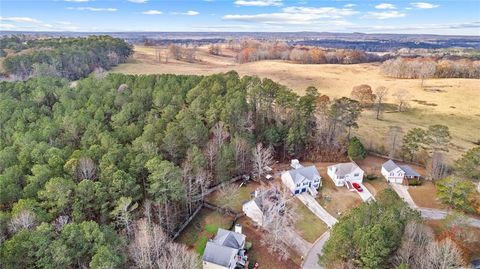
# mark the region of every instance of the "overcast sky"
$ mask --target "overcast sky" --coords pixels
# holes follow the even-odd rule
[[[52,0],[48,1],[0,0],[0,30],[52,31],[195,31],[316,31],[339,32],[392,33],[418,33],[472,35],[480,36],[480,0],[460,0],[417,2],[413,1],[385,1],[307,0],[303,1],[273,0],[178,0],[174,1],[156,0]]]

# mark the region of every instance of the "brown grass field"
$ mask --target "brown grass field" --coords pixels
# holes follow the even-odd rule
[[[199,48],[196,63],[190,63],[169,59],[168,63],[157,61],[154,47],[136,46],[134,54],[128,63],[122,64],[111,71],[130,74],[160,74],[164,73],[205,75],[233,70],[237,71],[241,75],[254,75],[264,78],[268,78],[285,85],[301,95],[307,86],[314,86],[322,93],[334,98],[345,96],[349,96],[353,86],[361,84],[368,84],[374,88],[381,86],[389,87],[389,95],[386,101],[390,103],[396,102],[391,94],[398,90],[408,90],[411,96],[411,108],[408,112],[400,113],[384,113],[383,120],[376,120],[373,111],[367,110],[363,112],[359,122],[360,128],[356,131],[356,135],[360,136],[367,145],[379,145],[383,143],[385,135],[389,127],[395,125],[401,126],[405,132],[414,127],[426,127],[431,124],[443,124],[449,126],[453,138],[451,142],[450,150],[447,154],[450,160],[458,157],[480,140],[480,79],[427,79],[422,88],[420,80],[414,79],[396,79],[383,76],[380,71],[378,63],[347,65],[308,65],[277,61],[264,61],[241,64],[236,64],[232,56],[232,52],[224,50],[224,56],[214,56],[207,53],[206,47]],[[166,50],[160,50],[160,55],[165,55]]]

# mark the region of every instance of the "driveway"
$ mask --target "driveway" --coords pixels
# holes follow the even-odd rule
[[[309,251],[306,257],[303,262],[302,269],[323,269],[323,266],[318,265],[319,256],[317,256],[323,254],[323,247],[324,245],[328,240],[330,236],[330,230],[329,230],[324,233],[324,234],[320,236]]]
[[[291,248],[296,250],[300,255],[305,257],[311,248],[312,248],[313,244],[310,243],[302,238],[294,229],[290,228],[288,228],[286,232],[285,236],[287,243]]]
[[[368,202],[372,200],[375,200],[374,196],[371,193],[365,185],[361,184],[360,185],[363,190],[362,192],[358,192],[355,188],[355,190],[359,195],[364,202]]]
[[[302,193],[302,194],[295,195],[299,200],[307,206],[307,208],[319,218],[327,224],[327,226],[331,228],[333,225],[337,223],[337,219],[328,213],[315,199],[315,198],[310,195],[306,193]]]
[[[389,184],[395,192],[413,209],[420,211],[423,218],[428,219],[437,220],[446,218],[449,214],[449,210],[445,210],[429,208],[418,207],[415,203],[413,199],[408,191],[408,186],[401,185],[393,183]],[[467,225],[475,227],[480,228],[480,219],[475,218],[466,216],[464,219]]]

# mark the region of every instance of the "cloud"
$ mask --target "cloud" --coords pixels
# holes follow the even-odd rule
[[[439,5],[437,5],[425,2],[414,2],[409,4],[416,8],[421,9],[431,9],[439,7]]]
[[[66,2],[71,2],[82,3],[94,1],[92,0],[63,0]]]
[[[8,24],[0,23],[0,29],[10,29],[15,28],[15,25],[11,24]]]
[[[406,13],[404,13],[397,11],[387,11],[383,12],[366,12],[368,13],[361,18],[374,19],[382,19],[380,20],[386,19],[397,18],[401,18],[406,16]]]
[[[282,4],[282,0],[236,0],[234,3],[239,6],[255,6],[259,7],[264,6],[281,6]]]
[[[390,3],[381,3],[377,5],[374,7],[377,9],[396,9],[396,6]]]
[[[342,18],[359,13],[353,9],[345,8],[321,7],[316,8],[314,7],[287,7],[282,9],[282,12],[274,13],[268,13],[248,15],[244,15],[232,14],[223,16],[223,20],[230,20],[248,22],[256,22],[268,24],[289,24],[306,25],[316,23],[325,23],[338,25],[339,24],[348,24]],[[325,19],[330,19],[331,21],[320,21]]]
[[[103,8],[85,7],[69,7],[66,9],[75,10],[85,11],[102,12],[114,12],[118,10],[119,9],[113,8]]]
[[[148,2],[148,0],[128,0],[128,2],[140,4],[143,4]]]
[[[149,15],[159,15],[163,14],[163,12],[159,10],[149,10],[142,12],[142,14]]]
[[[351,8],[356,6],[356,4],[351,3],[349,4],[345,4],[344,7],[347,8]]]
[[[186,12],[172,12],[171,14],[175,15],[179,15],[194,16],[199,15],[200,13],[196,11],[190,10]]]
[[[0,21],[7,21],[23,23],[40,23],[40,21],[39,20],[28,17],[1,17],[0,15]]]

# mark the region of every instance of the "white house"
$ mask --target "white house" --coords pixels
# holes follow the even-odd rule
[[[269,212],[273,209],[275,209],[278,207],[283,210],[284,205],[285,205],[280,192],[277,188],[273,188],[264,190],[259,189],[255,191],[255,194],[253,199],[243,204],[242,207],[243,212],[257,224],[257,225],[262,226],[267,224]]]
[[[394,161],[390,160],[389,160],[383,164],[382,167],[381,171],[382,175],[386,178],[387,182],[392,183],[402,184],[405,178],[410,179],[418,179],[420,178],[420,174],[414,170],[414,169],[407,165],[397,165]]]
[[[348,163],[341,163],[329,166],[328,165],[327,173],[332,180],[336,186],[342,186],[347,185],[348,189],[352,188],[351,183],[356,183],[360,184],[363,180],[364,171],[354,162],[350,162]]]
[[[207,242],[202,259],[203,263],[203,269],[228,269],[245,268],[247,261],[247,257],[245,254],[245,241],[246,237],[241,230],[241,226],[237,225],[235,227],[235,232],[219,228],[219,229],[215,237]]]
[[[315,166],[311,166],[305,167],[298,163],[298,160],[292,160],[292,164],[293,169],[282,173],[281,177],[282,181],[293,194],[297,194],[302,193],[307,191],[314,196],[318,193],[317,189],[321,186],[321,177],[318,171]]]

